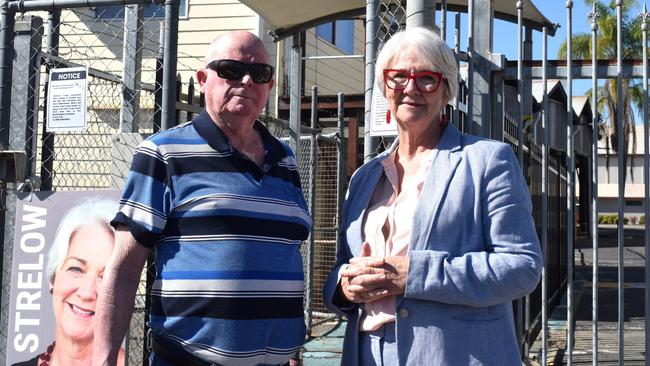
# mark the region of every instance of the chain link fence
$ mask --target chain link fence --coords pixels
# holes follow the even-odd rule
[[[142,20],[130,25],[125,5],[64,9],[54,13],[22,14],[17,17],[16,56],[12,88],[10,149],[27,152],[27,175],[32,177],[33,189],[45,191],[63,191],[119,189],[124,178],[115,169],[116,165],[129,166],[132,150],[119,148],[130,145],[158,130],[160,103],[156,95],[162,61],[159,49],[164,9],[156,5],[144,7]],[[341,144],[340,134],[325,135],[319,130],[308,130],[301,138],[299,161],[303,189],[314,219],[314,229],[310,242],[302,247],[306,277],[305,309],[309,325],[313,320],[313,316],[326,311],[322,302],[322,285],[333,264],[335,249],[340,191],[337,181],[337,161]],[[46,132],[48,73],[52,68],[83,67],[88,69],[88,86],[86,128],[78,132]],[[152,283],[153,263],[149,261],[136,296],[135,310],[126,343],[129,365],[148,364],[148,353],[145,347],[147,300],[147,288]],[[7,202],[5,236],[3,259],[2,329],[0,335],[5,341],[9,306],[9,284],[12,266],[14,221],[16,187],[10,187]],[[290,135],[288,123],[270,119],[266,124],[275,136],[286,139]],[[191,118],[190,108],[176,114],[180,122]],[[0,348],[0,363],[6,359],[7,348]],[[140,36],[128,36],[127,27]]]
[[[160,6],[151,5],[144,8],[144,16],[138,21],[133,29],[141,38],[132,52],[125,52],[124,43],[133,41],[125,38],[125,6],[120,1],[119,5],[88,8],[62,9],[51,13],[21,14],[16,19],[15,54],[11,110],[12,119],[9,142],[11,150],[26,151],[27,175],[33,176],[34,188],[44,191],[64,191],[116,189],[111,172],[114,163],[111,152],[116,134],[127,130],[146,135],[153,132],[153,115],[159,107],[154,101],[154,89],[160,32],[165,9]],[[86,129],[79,132],[46,132],[47,116],[48,73],[52,68],[82,67],[88,69]],[[145,364],[144,337],[146,281],[142,281],[136,298],[135,311],[126,344],[128,349],[128,363],[134,365]],[[5,340],[9,306],[9,283],[11,276],[13,248],[13,217],[7,217],[6,221],[3,260],[2,336]],[[137,106],[131,116],[124,115],[125,105]],[[15,209],[15,197],[10,191],[6,201]],[[133,93],[122,93],[130,82],[136,87]],[[4,363],[7,350],[3,347],[0,351]],[[8,207],[7,214],[15,211]]]
[[[322,288],[335,260],[336,240],[339,213],[338,204],[339,191],[345,187],[339,187],[338,178],[339,149],[342,145],[341,137],[338,133],[323,134],[321,130],[310,129],[303,127],[301,131],[300,144],[298,159],[302,188],[313,219],[312,231],[310,237],[301,248],[305,273],[305,309],[308,327],[332,316],[324,306],[322,298]],[[282,120],[267,118],[266,123],[272,134],[288,143],[291,131],[287,122]]]

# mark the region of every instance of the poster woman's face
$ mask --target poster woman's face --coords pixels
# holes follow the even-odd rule
[[[105,266],[112,252],[114,243],[114,235],[106,229],[95,225],[83,227],[75,232],[71,237],[67,254],[62,267],[57,271],[52,285],[54,314],[56,318],[56,331],[57,337],[62,336],[81,343],[93,341],[95,312],[97,296],[100,289]]]

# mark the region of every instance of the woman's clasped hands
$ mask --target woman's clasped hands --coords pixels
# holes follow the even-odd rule
[[[341,271],[340,287],[343,294],[349,301],[356,303],[365,303],[375,301],[388,296],[402,295],[405,291],[409,264],[409,258],[406,256],[393,256],[381,257],[371,256],[371,248],[369,243],[364,242],[360,256],[351,258],[347,267]]]

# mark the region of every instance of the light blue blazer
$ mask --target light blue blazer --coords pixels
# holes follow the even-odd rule
[[[511,301],[524,296],[534,290],[539,280],[542,264],[542,258],[531,210],[532,205],[527,187],[511,148],[504,143],[462,134],[451,124],[445,128],[423,187],[414,217],[409,252],[409,268],[405,294],[396,300],[396,330],[399,365],[521,365],[515,332]],[[362,225],[369,202],[383,173],[381,162],[396,149],[396,142],[391,148],[358,169],[352,177],[343,207],[342,230],[334,267],[325,284],[324,300],[329,309],[346,316],[348,320],[343,349],[342,366],[358,365],[358,338],[361,307],[342,299],[337,290],[340,270],[351,258],[360,254],[363,234]]]

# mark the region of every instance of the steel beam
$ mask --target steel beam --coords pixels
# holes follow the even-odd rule
[[[292,36],[292,45],[290,53],[290,73],[289,77],[290,93],[290,134],[289,145],[294,152],[297,166],[299,166],[300,152],[300,138],[301,116],[301,100],[302,92],[301,88],[302,74],[302,45],[300,32]]]
[[[178,17],[180,0],[165,0],[165,15],[164,38],[163,80],[163,84],[161,114],[161,130],[165,130],[175,124],[176,113],[176,87],[177,57],[178,35]]]
[[[645,248],[645,284],[644,294],[645,334],[645,343],[644,347],[646,356],[650,351],[650,337],[648,333],[650,326],[650,257],[646,254],[650,253],[650,223],[648,223],[650,216],[650,134],[650,122],[648,116],[648,42],[647,36],[648,30],[647,20],[650,15],[647,11],[645,3],[641,15],[642,19],[642,34],[643,68],[644,72],[642,85],[643,89],[643,113],[642,117],[644,129],[644,194],[645,198],[644,202],[645,224],[644,236]],[[650,357],[645,357],[645,365],[650,366]]]
[[[625,320],[624,313],[624,240],[624,227],[623,223],[625,200],[625,166],[627,151],[624,143],[625,133],[625,125],[623,119],[623,93],[622,84],[624,77],[622,71],[623,46],[622,29],[623,16],[622,12],[623,0],[616,0],[617,32],[617,99],[616,124],[618,129],[617,140],[618,149],[617,153],[618,175],[618,213],[617,232],[618,254],[618,341],[619,365],[624,365],[624,326]]]
[[[435,25],[435,8],[436,0],[410,0],[406,2],[406,25],[407,29],[413,27],[422,27],[433,28]]]
[[[574,285],[574,197],[575,154],[573,144],[573,132],[574,128],[573,121],[573,109],[572,105],[573,91],[572,85],[573,81],[571,68],[572,64],[572,20],[573,0],[566,1],[567,31],[567,54],[566,58],[567,68],[567,77],[565,86],[567,95],[566,116],[566,158],[567,180],[566,185],[567,229],[566,235],[567,243],[567,337],[567,365],[571,366],[573,362],[574,330],[574,299],[573,295]]]
[[[81,8],[103,6],[118,5],[141,4],[146,5],[152,3],[163,4],[163,0],[123,0],[119,1],[111,0],[31,0],[27,1],[19,0],[17,1],[8,1],[8,8],[13,11],[23,13],[31,11],[53,11],[59,9]]]
[[[376,153],[377,141],[374,137],[370,135],[370,127],[372,123],[372,105],[375,68],[378,46],[379,18],[379,12],[380,0],[367,0],[366,5],[366,12],[365,55],[365,97],[364,120],[364,162],[369,161]]]
[[[598,28],[597,19],[599,15],[597,11],[594,3],[588,17],[592,19],[591,27],[592,35],[592,111],[592,149],[591,168],[592,172],[591,191],[592,202],[591,213],[592,256],[592,365],[598,365],[598,287],[598,217],[598,134],[599,114],[597,110],[598,81],[596,68],[597,62],[598,46],[597,38]]]
[[[572,79],[591,79],[593,74],[592,64],[591,60],[574,60],[571,69]],[[616,61],[608,60],[598,60],[596,70],[596,77],[599,79],[613,79],[617,77],[618,73],[618,69]],[[643,78],[643,65],[638,61],[624,61],[621,70],[622,77],[626,79]],[[562,61],[549,60],[547,75],[549,79],[567,79],[567,74],[566,62]],[[523,78],[542,79],[542,70],[541,61],[536,60],[528,62],[524,61]],[[505,80],[517,80],[517,71],[516,62],[506,61],[505,76]]]
[[[472,72],[468,74],[471,86],[468,91],[471,98],[471,107],[468,111],[468,115],[471,115],[472,124],[470,133],[487,137],[491,136],[489,116],[491,116],[490,106],[491,98],[490,80],[494,65],[490,62],[492,49],[493,22],[494,18],[492,1],[483,1],[469,0],[473,3],[470,22],[472,26],[470,36],[472,40],[470,60]]]

